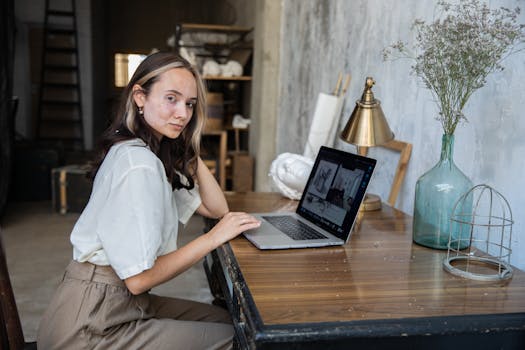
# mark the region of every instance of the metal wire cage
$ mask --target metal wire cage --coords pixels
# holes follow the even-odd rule
[[[449,237],[447,257],[443,260],[443,266],[446,271],[458,276],[471,279],[485,281],[493,281],[510,279],[513,273],[510,263],[512,231],[513,222],[511,209],[508,202],[498,191],[487,185],[477,185],[461,196],[454,206],[450,221],[451,228]]]

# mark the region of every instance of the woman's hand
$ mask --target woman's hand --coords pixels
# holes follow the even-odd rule
[[[252,229],[257,228],[261,225],[260,221],[251,215],[243,212],[228,212],[208,233],[218,247],[219,246],[234,238],[243,232]]]

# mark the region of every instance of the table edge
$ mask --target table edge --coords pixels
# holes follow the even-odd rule
[[[238,301],[243,309],[245,318],[253,332],[252,336],[256,343],[296,341],[304,341],[309,339],[324,340],[329,340],[345,338],[358,338],[434,336],[448,334],[491,334],[517,331],[525,334],[525,313],[474,314],[409,318],[381,319],[356,321],[314,322],[304,323],[270,324],[264,323],[238,264],[229,242],[217,249],[221,264],[227,264],[230,268],[228,272],[233,285],[234,292],[242,296]]]

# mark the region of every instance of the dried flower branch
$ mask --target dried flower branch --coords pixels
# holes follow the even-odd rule
[[[517,18],[520,13],[519,7],[512,10],[502,7],[491,11],[486,4],[476,0],[462,0],[453,5],[441,0],[436,4],[441,17],[428,24],[421,20],[415,20],[413,24],[416,39],[413,48],[401,41],[396,42],[383,50],[383,58],[409,58],[415,62],[411,68],[416,75],[421,78],[427,88],[431,91],[439,109],[438,119],[441,123],[445,134],[453,135],[459,122],[467,120],[463,113],[463,108],[473,93],[486,84],[486,78],[491,72],[503,70],[502,61],[510,55],[523,50],[525,39],[525,25],[517,23]]]

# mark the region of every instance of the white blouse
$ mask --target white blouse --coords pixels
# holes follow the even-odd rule
[[[97,173],[89,201],[74,227],[70,238],[73,245],[73,259],[80,262],[88,262],[98,265],[111,265],[121,279],[128,278],[152,267],[157,257],[168,253],[177,249],[177,237],[180,223],[185,224],[201,203],[197,185],[190,191],[183,189],[172,191],[171,185],[167,180],[163,164],[141,139],[132,139],[112,146]]]

